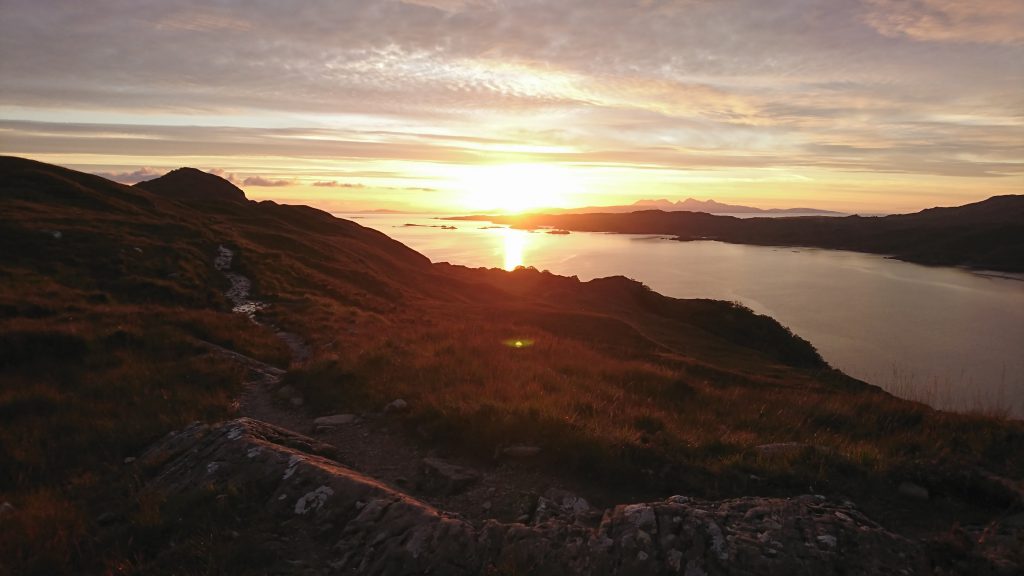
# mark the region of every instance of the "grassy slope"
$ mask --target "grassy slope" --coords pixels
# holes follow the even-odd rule
[[[561,473],[600,477],[626,497],[680,492],[708,496],[818,492],[851,497],[898,525],[944,529],[955,518],[983,520],[1003,510],[948,478],[980,466],[1010,479],[1024,477],[1024,427],[981,415],[950,415],[897,399],[827,368],[811,347],[773,321],[724,302],[671,300],[623,278],[583,282],[530,270],[508,272],[436,265],[385,236],[310,208],[240,201],[202,173],[186,173],[157,185],[126,187],[85,174],[20,159],[2,158],[0,167],[0,402],[0,502],[10,501],[16,511],[0,523],[0,572],[57,573],[101,567],[128,570],[168,537],[153,527],[151,507],[140,502],[129,522],[150,538],[98,544],[95,519],[131,493],[132,479],[121,462],[164,433],[191,420],[224,418],[243,378],[236,365],[206,352],[196,341],[205,339],[272,363],[287,365],[287,353],[268,331],[225,311],[224,281],[211,265],[219,243],[237,250],[236,267],[251,277],[273,323],[307,337],[315,355],[286,378],[305,393],[311,413],[372,408],[400,395],[411,402],[408,429],[419,438],[488,458],[498,445],[533,442],[544,447],[542,463]],[[904,478],[946,487],[937,501],[918,505],[890,498],[893,484]],[[751,449],[761,443],[798,441],[821,447],[768,458]],[[522,349],[505,345],[510,338],[532,343]]]

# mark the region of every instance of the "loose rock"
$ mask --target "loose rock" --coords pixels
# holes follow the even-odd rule
[[[501,455],[513,458],[529,458],[538,455],[541,451],[541,447],[522,445],[504,447],[501,451]]]
[[[277,396],[283,399],[288,399],[295,395],[299,393],[297,389],[289,385],[285,385],[280,388],[275,392]]]
[[[404,412],[408,410],[408,404],[405,400],[401,399],[396,399],[389,403],[384,407],[384,413],[400,413]]]
[[[474,470],[454,465],[436,458],[426,458],[422,460],[418,487],[425,492],[441,494],[454,494],[461,493],[480,480],[480,474]]]
[[[908,481],[903,481],[898,488],[898,492],[902,495],[915,500],[928,500],[930,496],[928,489],[919,485]]]
[[[543,496],[539,497],[533,515],[533,524],[538,525],[553,519],[558,519],[564,522],[572,523],[592,521],[600,518],[600,512],[593,509],[585,499],[565,490],[553,488],[546,491]]]
[[[315,426],[334,426],[350,424],[356,422],[357,416],[353,414],[335,414],[337,415],[325,416],[316,418],[313,422]]]

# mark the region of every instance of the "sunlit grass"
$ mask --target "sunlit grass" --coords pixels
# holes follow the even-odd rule
[[[406,398],[414,409],[409,419],[418,434],[488,459],[499,446],[532,443],[545,448],[546,458],[562,470],[601,474],[625,483],[648,482],[652,489],[713,495],[736,494],[751,490],[750,475],[771,479],[757,490],[867,490],[872,476],[883,482],[913,460],[924,458],[964,464],[999,454],[999,465],[1012,472],[1024,465],[1014,451],[1024,440],[1019,429],[1008,443],[997,439],[1002,425],[982,416],[939,413],[921,404],[905,401],[823,370],[796,370],[780,365],[769,371],[759,362],[748,368],[728,355],[691,357],[625,348],[616,349],[532,325],[528,316],[504,320],[501,310],[439,307],[340,322],[334,329],[317,328],[339,338],[311,362],[321,376],[306,382],[302,370],[289,377],[296,386],[346,388],[360,393],[341,395],[334,404],[314,405],[314,412],[376,408],[397,397]],[[756,447],[785,441],[809,445],[809,450],[765,458]],[[674,476],[670,471],[682,466],[698,474]],[[359,335],[343,336],[349,327],[356,327]],[[644,468],[653,471],[653,479],[639,474]],[[337,378],[325,377],[326,368],[337,372]]]
[[[227,417],[245,376],[238,365],[200,345],[205,340],[290,370],[285,379],[304,393],[307,415],[378,410],[395,398],[407,399],[411,411],[399,419],[409,440],[492,464],[498,447],[531,443],[543,449],[535,465],[550,477],[596,482],[605,490],[656,497],[676,493],[704,496],[821,492],[872,504],[892,491],[894,482],[921,471],[985,469],[1010,479],[1024,476],[1023,425],[977,414],[946,414],[892,396],[828,370],[809,346],[772,321],[726,303],[668,300],[621,278],[584,283],[531,270],[474,270],[431,264],[379,235],[306,208],[260,205],[199,212],[118,189],[94,191],[95,181],[63,173],[10,202],[0,226],[0,239],[8,249],[0,271],[0,503],[11,502],[15,511],[0,523],[0,572],[28,574],[145,572],[170,540],[181,543],[168,573],[213,572],[248,562],[260,567],[259,545],[226,541],[224,513],[249,506],[243,494],[226,493],[223,501],[201,488],[177,501],[139,499],[124,461],[164,434],[193,420],[215,421]],[[212,267],[212,258],[221,242],[236,250],[235,270],[249,276],[275,327],[303,335],[314,354],[307,362],[290,366],[287,351],[271,332],[227,311],[223,279]],[[130,510],[113,536],[98,529],[98,517],[113,508]],[[767,455],[758,445],[797,442],[801,449]],[[39,231],[60,229],[62,240]]]

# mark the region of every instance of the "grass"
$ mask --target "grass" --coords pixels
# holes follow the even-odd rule
[[[938,413],[926,406],[901,400],[823,368],[801,369],[746,352],[710,357],[703,353],[690,356],[652,346],[632,348],[628,337],[609,345],[562,335],[542,317],[537,326],[514,306],[417,306],[390,314],[353,320],[345,309],[318,308],[316,333],[330,335],[333,342],[303,369],[291,372],[289,382],[303,390],[317,413],[379,408],[392,398],[403,397],[414,407],[407,426],[432,443],[446,445],[488,460],[499,446],[524,443],[543,446],[552,467],[587,477],[597,473],[624,486],[643,486],[651,492],[682,492],[713,496],[814,490],[850,496],[862,495],[897,480],[910,467],[940,461],[966,467],[982,464],[1012,478],[1024,467],[1024,436],[1020,426],[984,416]],[[762,457],[755,448],[761,444],[799,442],[815,447],[808,452],[784,457]],[[529,347],[509,347],[508,339],[532,341]],[[716,351],[713,334],[705,347]],[[752,484],[751,475],[765,480]]]
[[[168,431],[196,420],[213,420],[225,418],[245,376],[238,365],[209,353],[195,343],[199,337],[272,359],[283,357],[273,337],[241,336],[253,331],[243,319],[209,311],[187,311],[108,305],[74,315],[35,319],[16,318],[0,322],[0,349],[5,350],[0,405],[0,502],[9,502],[15,507],[11,520],[0,523],[0,555],[6,568],[21,574],[65,574],[106,555],[94,537],[96,519],[110,500],[124,497],[132,491],[123,474],[125,458],[135,456]]]
[[[401,396],[412,408],[402,419],[411,438],[488,462],[503,445],[531,444],[543,447],[538,464],[550,474],[592,479],[622,499],[683,494],[710,497],[814,492],[852,498],[881,520],[925,531],[1006,512],[1005,502],[983,502],[957,474],[981,468],[1010,479],[1024,478],[1024,424],[978,414],[950,414],[898,399],[827,368],[808,344],[773,321],[726,302],[668,300],[625,278],[581,282],[532,270],[474,270],[430,263],[379,234],[309,209],[262,204],[211,204],[200,209],[54,167],[11,167],[0,160],[0,201],[7,216],[0,226],[0,308],[0,501],[15,506],[0,522],[0,574],[116,573],[213,573],[261,554],[258,543],[235,542],[226,536],[247,508],[243,494],[210,505],[201,487],[180,501],[153,501],[139,495],[137,479],[122,462],[162,435],[191,421],[227,418],[244,377],[239,367],[197,343],[202,339],[279,366],[288,366],[287,351],[271,332],[227,311],[223,280],[211,265],[219,243],[233,247],[236,270],[249,276],[274,325],[305,336],[315,354],[304,364],[291,366],[285,381],[303,392],[310,415],[377,409]],[[933,502],[914,505],[895,497],[895,485],[908,478],[942,488]],[[128,509],[128,517],[102,530],[97,520],[109,511]],[[808,445],[770,455],[757,446],[785,441]]]

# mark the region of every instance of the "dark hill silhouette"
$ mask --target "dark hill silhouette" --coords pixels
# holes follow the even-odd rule
[[[247,198],[242,190],[224,178],[194,168],[184,167],[169,172],[161,177],[137,183],[135,186],[169,198],[192,201],[207,201],[216,200],[236,202],[244,202]]]
[[[547,227],[578,231],[673,235],[679,240],[714,240],[746,244],[815,247],[877,253],[923,264],[961,266],[998,271],[1024,272],[1024,195],[995,196],[983,201],[958,207],[931,208],[917,213],[874,217],[851,216],[839,218],[819,216],[745,219],[694,212],[637,211],[626,214],[593,213],[560,215],[534,214],[515,216],[473,216],[455,219],[485,220],[526,228]]]

